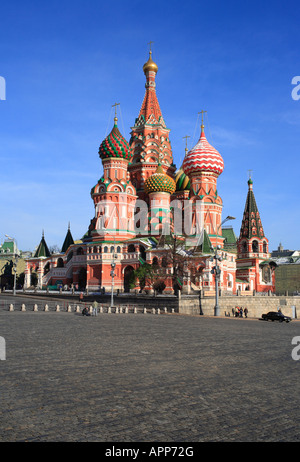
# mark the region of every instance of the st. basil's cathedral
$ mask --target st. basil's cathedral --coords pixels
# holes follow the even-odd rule
[[[139,113],[132,128],[129,142],[120,134],[116,110],[113,129],[100,145],[99,154],[103,168],[103,175],[91,190],[95,213],[84,236],[74,241],[69,225],[60,253],[50,254],[43,232],[42,238],[33,257],[26,260],[24,289],[32,286],[34,273],[38,288],[54,288],[66,286],[91,292],[110,291],[128,292],[133,290],[139,292],[172,294],[180,290],[184,294],[198,293],[200,289],[206,295],[214,294],[218,277],[218,287],[224,293],[235,294],[239,291],[273,292],[275,288],[275,272],[269,257],[268,240],[265,236],[253,190],[253,180],[249,178],[246,202],[239,235],[237,239],[232,227],[222,226],[233,217],[222,219],[223,202],[217,191],[217,179],[224,169],[224,162],[221,155],[206,139],[202,117],[201,131],[199,141],[190,151],[186,150],[182,166],[177,169],[174,163],[168,129],[164,120],[156,94],[156,77],[158,69],[150,51],[148,61],[142,66],[146,79],[145,94]],[[153,272],[164,276],[141,285],[138,278],[132,287],[132,273],[143,265],[152,265]],[[182,265],[179,272],[171,258],[167,258],[170,251],[181,256],[176,265]],[[180,246],[167,244],[167,236],[172,236],[172,242],[180,242]],[[175,224],[178,211],[182,212],[181,218]]]

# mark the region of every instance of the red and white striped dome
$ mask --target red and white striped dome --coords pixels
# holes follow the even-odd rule
[[[205,136],[204,129],[202,125],[200,138],[197,144],[189,151],[184,159],[183,163],[182,168],[185,174],[189,176],[199,172],[206,172],[204,171],[212,172],[218,175],[222,173],[224,169],[224,162],[222,157],[218,151],[209,144]]]

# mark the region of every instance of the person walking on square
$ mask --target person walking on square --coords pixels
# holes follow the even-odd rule
[[[247,318],[248,310],[246,306],[244,310],[245,318]]]

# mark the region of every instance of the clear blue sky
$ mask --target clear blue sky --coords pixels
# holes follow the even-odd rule
[[[295,1],[162,1],[143,2],[139,1],[62,0],[58,1],[1,0],[0,75],[6,79],[6,101],[0,101],[0,226],[0,238],[7,234],[16,238],[19,248],[32,251],[40,240],[43,228],[48,245],[62,245],[70,220],[73,239],[79,239],[86,231],[94,212],[90,191],[102,174],[102,165],[98,155],[98,147],[112,127],[111,105],[120,102],[119,128],[128,141],[143,99],[145,79],[142,67],[148,56],[148,41],[153,41],[153,58],[158,65],[157,94],[166,124],[171,130],[170,136],[175,164],[179,167],[183,159],[185,143],[183,137],[189,134],[189,149],[199,140],[199,125],[195,133],[198,111],[208,110],[205,123],[207,139],[223,156],[225,168],[218,181],[218,191],[224,202],[223,217],[235,215],[234,230],[239,234],[247,192],[248,169],[253,171],[254,190],[264,229],[272,251],[281,241],[285,248],[300,249],[299,233],[300,225],[299,198],[300,102],[292,99],[292,78],[300,74],[300,5]]]

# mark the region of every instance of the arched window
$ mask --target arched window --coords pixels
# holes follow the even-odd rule
[[[128,247],[128,252],[131,253],[135,252],[135,246],[132,244],[131,243]]]
[[[117,253],[121,253],[121,248],[119,245],[117,248]]]
[[[144,260],[146,260],[146,252],[144,246],[140,245],[139,250],[140,250],[141,258]]]
[[[115,247],[111,246],[110,251],[110,253],[114,253],[114,248]]]
[[[267,253],[267,244],[264,240],[263,245],[263,252],[266,253]]]
[[[247,252],[247,245],[246,241],[243,241],[242,244],[242,252]]]
[[[84,251],[83,253],[83,248],[81,247],[80,246],[77,250],[77,255],[83,255]]]
[[[108,248],[106,245],[104,248],[104,253],[108,253]]]
[[[156,257],[154,257],[152,261],[152,265],[154,266],[158,266],[158,258]]]
[[[73,254],[72,250],[71,253],[70,251],[67,257],[67,262],[68,262],[72,259],[73,255]]]
[[[62,268],[64,267],[64,263],[62,258],[58,258],[57,263],[57,268]]]
[[[259,250],[258,240],[257,242],[255,239],[252,243],[252,252],[258,252]]]

